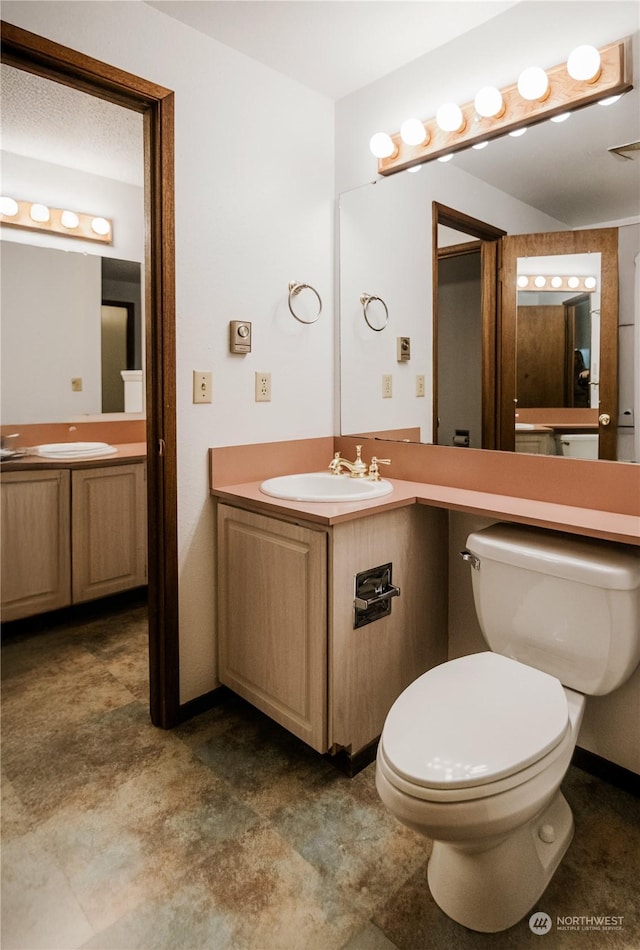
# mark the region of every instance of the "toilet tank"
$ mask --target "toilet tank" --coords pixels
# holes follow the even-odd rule
[[[510,657],[555,676],[566,686],[588,695],[606,694],[614,690],[630,676],[640,661],[640,549],[627,545],[585,538],[518,525],[497,524],[471,534],[467,540],[467,549],[472,555],[472,579],[474,600],[481,629],[492,651]]]

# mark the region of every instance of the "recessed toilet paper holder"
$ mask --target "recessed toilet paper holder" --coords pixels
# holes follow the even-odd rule
[[[389,563],[355,574],[354,589],[354,629],[363,626],[390,614],[393,598],[400,595],[400,588],[392,584],[392,563]]]

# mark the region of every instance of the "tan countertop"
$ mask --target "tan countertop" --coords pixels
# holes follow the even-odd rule
[[[147,454],[147,448],[145,442],[114,445],[117,451],[113,454],[84,458],[75,460],[46,458],[35,455],[27,455],[5,460],[0,463],[0,471],[4,473],[15,471],[24,471],[42,468],[51,469],[82,469],[109,466],[144,460]]]
[[[393,486],[393,493],[366,502],[312,503],[283,500],[266,495],[260,489],[260,481],[211,488],[211,493],[220,500],[276,516],[301,518],[306,521],[327,527],[384,511],[417,503],[543,527],[549,529],[640,545],[640,516],[569,506],[530,499],[399,479],[387,479]]]

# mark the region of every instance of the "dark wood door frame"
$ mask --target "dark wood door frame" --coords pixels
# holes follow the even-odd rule
[[[174,231],[174,92],[3,21],[1,25],[2,62],[143,114],[145,167],[146,270],[145,274],[148,525],[150,714],[153,724],[167,729],[179,721],[177,503],[176,419],[175,414],[175,260]]]
[[[500,394],[497,386],[499,375],[496,371],[496,354],[499,331],[498,254],[498,242],[507,232],[437,202],[432,202],[432,264],[433,268],[432,283],[433,341],[432,345],[433,359],[433,441],[437,443],[438,419],[437,392],[438,286],[438,226],[442,225],[475,238],[479,241],[481,258],[482,363],[482,448],[493,449],[497,447],[498,407],[500,403]],[[466,245],[471,251],[478,245]],[[458,246],[458,252],[465,251]]]

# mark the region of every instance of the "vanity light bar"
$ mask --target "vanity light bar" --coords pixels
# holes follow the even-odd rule
[[[556,275],[533,275],[517,275],[517,291],[552,292],[562,292],[569,291],[587,293],[593,293],[598,289],[596,276]]]
[[[565,63],[544,71],[548,79],[548,86],[543,98],[529,100],[524,98],[515,83],[499,91],[502,97],[502,111],[492,117],[484,117],[477,112],[475,100],[459,108],[461,116],[457,131],[446,131],[439,127],[435,117],[423,123],[425,134],[424,141],[418,144],[407,144],[399,132],[391,136],[380,133],[388,142],[387,156],[378,158],[378,173],[384,176],[390,175],[455,152],[527,127],[568,112],[626,92],[633,88],[628,72],[630,68],[630,56],[625,40],[600,48],[600,72],[591,80],[572,78]]]
[[[49,207],[39,203],[3,197],[0,200],[0,224],[25,229],[57,234],[80,239],[94,241],[104,244],[111,244],[113,237],[112,221],[100,216]]]

